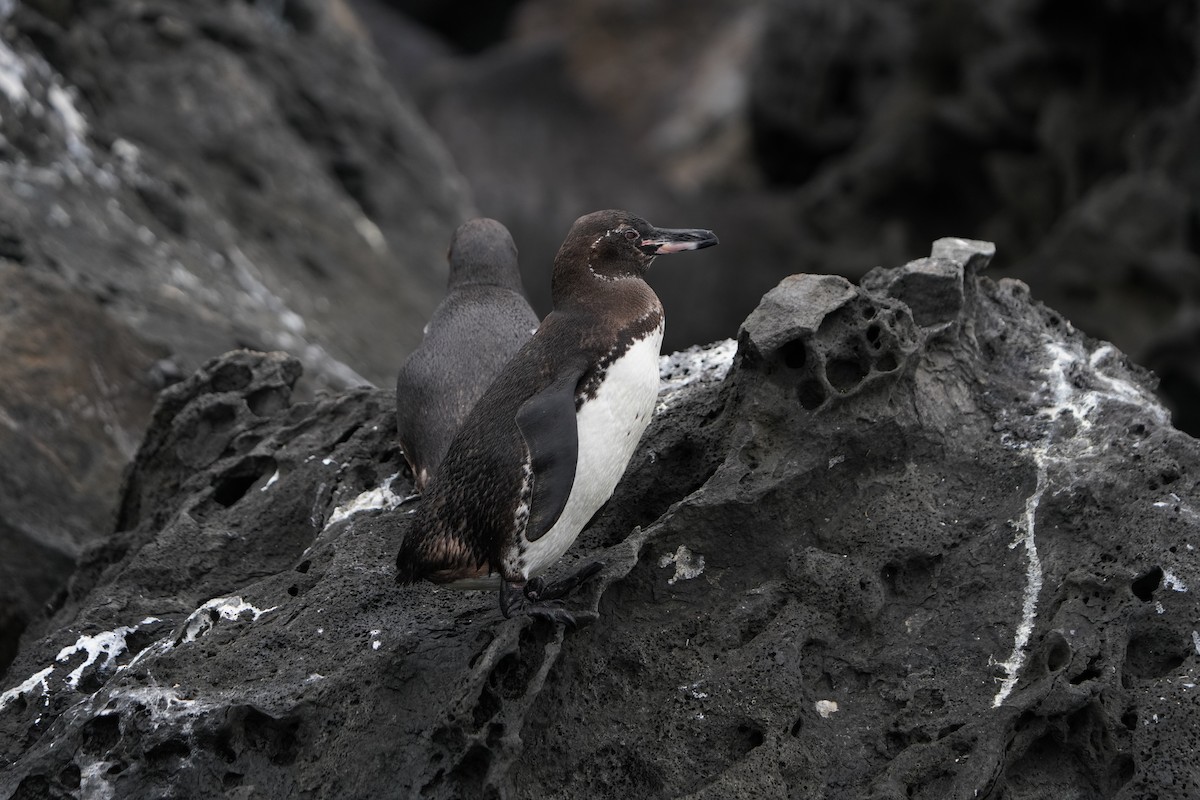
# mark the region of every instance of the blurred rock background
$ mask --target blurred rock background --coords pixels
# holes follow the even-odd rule
[[[765,291],[792,272],[862,274],[923,255],[941,235],[995,240],[997,273],[1027,280],[1038,298],[1156,372],[1178,427],[1200,432],[1200,161],[1193,152],[1200,135],[1198,5],[1170,0],[1047,0],[852,2],[837,0],[530,0],[491,3],[277,0],[189,3],[178,0],[0,0],[0,507],[0,627],[0,668],[6,665],[29,618],[61,588],[80,552],[104,543],[123,468],[139,442],[158,391],[224,351],[239,347],[288,350],[306,366],[300,394],[370,382],[386,387],[440,296],[448,235],[465,217],[483,213],[508,224],[519,244],[527,287],[540,313],[548,310],[549,263],[571,220],[598,207],[629,207],[661,226],[710,226],[723,240],[702,266],[660,262],[651,279],[669,311],[668,350],[731,336]]]
[[[479,211],[508,223],[523,250],[530,292],[547,308],[545,269],[565,229],[582,210],[625,205],[664,225],[703,223],[722,235],[717,268],[686,272],[661,264],[654,279],[670,313],[668,348],[725,337],[780,277],[797,271],[832,272],[856,278],[877,264],[901,263],[924,254],[928,242],[947,234],[995,241],[1000,255],[997,271],[1028,281],[1035,295],[1094,336],[1112,341],[1158,375],[1179,427],[1200,432],[1200,260],[1200,162],[1191,143],[1200,141],[1198,4],[1155,0],[1003,0],[985,5],[951,0],[905,0],[886,4],[835,0],[608,0],[441,3],[412,0],[352,0],[387,63],[391,82],[414,98],[465,174]]]

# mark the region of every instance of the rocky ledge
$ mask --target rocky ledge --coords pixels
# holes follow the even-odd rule
[[[215,360],[160,396],[148,433],[127,476],[114,534],[90,552],[49,617],[32,625],[0,694],[0,795],[16,797],[612,797],[1179,798],[1200,796],[1197,720],[1200,446],[1172,428],[1146,372],[1031,299],[1024,283],[979,277],[993,250],[987,243],[940,239],[928,259],[869,273],[858,286],[835,276],[793,275],[765,296],[732,341],[666,358],[659,412],[616,495],[566,558],[603,560],[604,573],[570,602],[598,612],[597,622],[572,631],[528,619],[502,620],[494,594],[394,587],[392,559],[412,510],[387,393],[369,388],[293,402],[299,363],[286,355],[238,351]]]

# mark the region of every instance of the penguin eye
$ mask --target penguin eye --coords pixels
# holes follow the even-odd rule
[[[638,231],[630,229],[625,231],[624,235],[627,240],[633,240],[639,237]]]

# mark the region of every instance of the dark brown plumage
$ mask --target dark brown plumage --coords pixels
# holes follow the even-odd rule
[[[481,588],[477,580],[492,576],[501,586],[501,607],[507,616],[514,605],[525,604],[527,611],[562,619],[571,617],[557,607],[544,604],[555,592],[530,579],[558,558],[611,493],[649,419],[657,389],[657,360],[663,321],[662,305],[643,277],[656,255],[717,244],[711,231],[658,229],[625,211],[603,211],[582,217],[574,224],[555,259],[552,287],[554,309],[481,397],[454,438],[437,475],[431,481],[397,557],[397,579],[401,584],[426,579],[439,583],[466,582],[467,588]],[[612,427],[611,444],[606,429],[581,431],[586,408],[593,403],[604,411],[596,418],[587,415],[588,425]],[[637,366],[616,367],[637,351]],[[604,394],[612,379],[623,383]],[[580,453],[581,442],[598,452]]]

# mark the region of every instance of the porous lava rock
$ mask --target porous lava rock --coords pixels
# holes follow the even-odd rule
[[[393,557],[415,504],[396,444],[389,393],[367,388],[300,401],[288,396],[300,366],[285,354],[229,353],[163,393],[131,471],[113,536],[88,555],[63,602],[26,639],[0,695],[0,795],[14,797],[243,795],[333,797],[697,797],[1032,798],[1055,794],[1111,798],[1190,798],[1200,792],[1196,742],[1200,517],[1200,445],[1171,427],[1146,372],[1031,298],[1024,283],[979,276],[993,253],[990,244],[940,239],[928,259],[871,274],[860,287],[830,276],[792,276],[767,295],[733,340],[663,359],[663,388],[655,418],[614,497],[557,568],[564,572],[595,558],[606,568],[568,603],[598,613],[596,622],[572,631],[527,618],[501,619],[495,595],[393,585]]]
[[[1091,335],[1108,340],[1161,377],[1160,390],[1181,430],[1200,435],[1200,175],[1194,144],[1200,137],[1200,5],[1172,0],[998,0],[984,4],[909,0],[694,0],[688,3],[639,0],[524,0],[491,9],[510,13],[482,52],[460,40],[491,14],[458,14],[452,27],[436,25],[442,50],[414,41],[400,15],[376,15],[371,29],[387,55],[405,65],[392,73],[401,86],[424,97],[421,104],[476,190],[482,211],[510,225],[533,264],[549,262],[569,221],[594,208],[623,203],[659,224],[702,224],[720,232],[723,245],[711,255],[718,281],[692,271],[663,275],[659,292],[676,310],[666,335],[669,348],[727,335],[785,273],[836,272],[856,280],[875,265],[902,263],[923,253],[928,241],[951,230],[1000,245],[996,270],[1029,283],[1035,294]],[[424,3],[352,0],[357,8],[396,7],[429,22]],[[539,282],[529,281],[534,299],[549,307]]]
[[[361,32],[339,3],[38,2],[0,2],[0,342],[0,554],[0,623],[0,670],[7,666],[27,620],[64,585],[79,554],[108,530],[123,471],[141,439],[157,392],[223,352],[242,347],[289,350],[306,365],[303,393],[370,382],[391,383],[404,353],[415,346],[442,290],[449,233],[471,212],[464,185],[435,136],[383,78]]]

